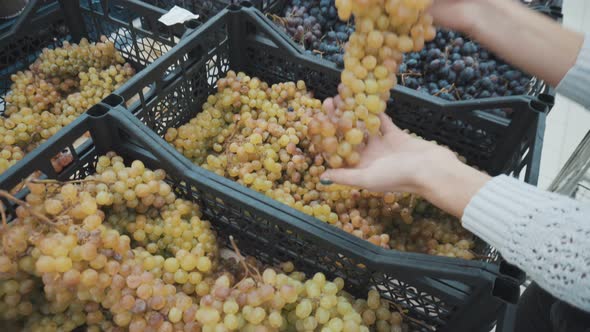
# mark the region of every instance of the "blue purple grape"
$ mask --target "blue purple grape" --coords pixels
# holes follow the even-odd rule
[[[527,94],[531,77],[507,64],[482,47],[477,43],[454,31],[439,30],[434,40],[427,43],[422,51],[405,54],[403,63],[399,65],[399,82],[404,86],[451,101]],[[334,63],[339,67],[343,67],[343,47],[354,30],[354,22],[343,22],[338,19],[333,0],[291,0],[282,13],[283,18],[278,20],[289,35],[306,49],[306,54],[318,56]]]

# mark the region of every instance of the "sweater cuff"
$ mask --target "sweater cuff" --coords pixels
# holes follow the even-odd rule
[[[528,207],[538,206],[539,200],[543,199],[542,192],[535,187],[522,182],[514,178],[504,175],[495,177],[486,183],[472,199],[465,209],[462,221],[463,227],[479,237],[494,247],[501,251],[506,248],[512,233],[512,227],[514,223]]]
[[[590,33],[584,37],[584,41],[582,47],[574,65],[568,72],[556,88],[557,92],[579,103],[588,100],[588,87],[590,84]]]

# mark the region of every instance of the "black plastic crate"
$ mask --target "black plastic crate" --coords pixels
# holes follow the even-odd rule
[[[139,158],[151,169],[162,168],[168,173],[168,180],[179,195],[199,203],[206,218],[211,221],[221,240],[233,235],[243,253],[254,256],[267,265],[292,260],[298,269],[310,275],[316,272],[324,272],[331,278],[339,276],[345,279],[349,291],[358,296],[366,295],[369,288],[377,288],[383,297],[394,301],[407,310],[410,317],[421,320],[425,323],[412,325],[415,331],[487,331],[500,315],[506,300],[514,304],[518,297],[521,276],[512,272],[509,266],[501,265],[493,269],[480,262],[468,263],[452,259],[440,259],[426,255],[396,253],[372,246],[324,223],[303,222],[293,217],[292,211],[275,210],[264,202],[251,200],[251,195],[240,190],[233,192],[229,186],[211,179],[205,171],[188,167],[174,155],[175,150],[141,123],[121,106],[113,107],[124,102],[113,95],[91,109],[22,160],[0,176],[0,189],[11,190],[34,172],[40,172],[47,178],[62,180],[83,178],[93,173],[99,156],[113,150],[129,162]],[[50,158],[65,149],[71,150],[73,161],[60,173],[56,173],[50,162]],[[89,132],[90,139],[76,149],[75,143]],[[9,213],[15,208],[5,201]]]
[[[339,78],[339,71],[318,59],[302,55],[300,50],[284,35],[272,29],[272,24],[256,9],[235,7],[224,11],[187,37],[171,52],[157,61],[141,75],[133,78],[117,91],[131,105],[129,109],[159,135],[163,136],[168,128],[180,126],[196,115],[209,94],[214,93],[216,81],[231,69],[256,76],[270,83],[303,79],[318,98],[322,98],[334,94]],[[408,129],[428,139],[433,139],[452,148],[467,158],[467,162],[494,175],[505,173],[523,177],[529,184],[537,181],[545,113],[550,105],[531,97],[515,97],[450,103],[403,87],[395,90],[392,95],[395,101],[387,111],[398,125]],[[491,108],[503,108],[513,110],[518,114],[512,119],[506,119],[484,112]],[[492,249],[482,244],[477,252],[483,256],[492,256],[491,261],[497,260],[497,256]],[[230,181],[209,173],[216,179],[229,185],[238,190],[252,191]],[[176,153],[188,167],[198,168],[182,155]],[[283,210],[291,209],[273,201],[273,206]],[[256,194],[256,200],[272,201],[264,196]],[[304,220],[315,221],[312,217],[302,215]]]
[[[557,21],[561,21],[562,17],[561,0],[513,0],[520,1],[536,11],[544,14]],[[525,91],[522,95],[537,96],[547,99],[553,99],[555,95],[553,89],[542,80],[523,72],[523,74],[530,78],[524,87]],[[293,1],[291,0],[279,0],[276,4],[265,13],[272,14],[273,19],[276,23],[277,29],[282,30],[281,19],[286,9]],[[407,71],[398,75],[399,86],[407,85],[404,83],[404,77],[411,77],[425,73],[408,68]],[[505,116],[511,118],[512,114],[502,109],[490,109],[491,112]],[[306,53],[311,54],[322,58],[320,50],[314,49],[307,49]],[[331,64],[334,64],[340,68],[343,63],[337,64],[331,58],[324,59]],[[436,96],[444,95],[445,91],[441,86]],[[424,93],[428,94],[428,90],[425,83],[422,87]],[[458,99],[458,95],[455,89],[455,93],[447,93]],[[328,31],[322,31],[323,35],[322,38],[326,38]],[[462,35],[466,43],[470,40],[467,36]],[[296,44],[303,49],[309,47],[301,44]],[[486,99],[486,98],[474,96],[475,98],[466,100],[481,99]],[[404,62],[405,63],[410,59],[406,56]],[[449,101],[450,96],[444,96]],[[355,24],[351,19],[350,24]],[[492,52],[487,53],[492,57]],[[409,87],[416,88],[408,84]],[[439,78],[442,80],[447,78]]]
[[[55,0],[45,5],[39,0],[32,1],[28,10],[8,24],[0,25],[0,116],[5,108],[4,96],[9,90],[12,83],[10,76],[18,71],[27,69],[33,63],[44,48],[60,47],[64,41],[77,42],[85,36],[91,42],[98,41],[102,35],[113,41],[122,55],[138,72],[174,46],[179,38],[173,36],[185,30],[179,26],[168,28],[157,22],[158,18],[166,12],[161,9],[148,5],[136,0]],[[139,18],[143,25],[137,24]]]
[[[257,11],[249,8],[225,11],[190,36],[169,55],[162,58],[141,76],[132,79],[118,91],[127,100],[139,100],[129,108],[162,137],[168,128],[180,126],[196,115],[209,94],[213,92],[216,81],[230,69],[242,71],[272,83],[293,80],[304,79],[320,98],[330,95],[335,89],[339,76],[338,71],[314,58],[307,58],[283,35],[268,27],[270,23]],[[467,157],[468,162],[493,174],[508,173],[525,178],[530,183],[535,183],[538,176],[539,163],[547,104],[530,97],[517,97],[449,103],[405,88],[394,90],[393,97],[395,101],[389,111],[397,124],[430,139],[434,139],[450,147]],[[518,115],[511,119],[505,119],[486,113],[486,109],[499,107],[517,111]],[[497,259],[497,255],[492,249],[481,244],[477,253]],[[174,67],[181,68],[180,72],[165,76]],[[187,165],[193,166],[187,159],[179,155]],[[306,215],[305,219],[314,220]],[[282,209],[287,208],[276,203]]]

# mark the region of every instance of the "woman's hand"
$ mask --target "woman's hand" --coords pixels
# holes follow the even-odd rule
[[[362,187],[375,192],[408,192],[420,194],[422,190],[424,179],[430,173],[429,166],[433,163],[447,163],[454,164],[458,162],[456,156],[449,150],[430,142],[414,137],[398,128],[386,114],[380,114],[382,136],[370,136],[367,146],[361,151],[361,161],[355,168],[343,169],[332,169],[325,172],[321,177],[324,183],[333,182],[346,185]]]
[[[360,164],[354,168],[328,170],[321,176],[322,182],[327,185],[334,183],[365,188],[375,192],[408,192],[420,195],[435,205],[453,215],[461,217],[466,206],[479,189],[488,181],[490,177],[462,163],[452,151],[428,141],[412,136],[395,126],[387,115],[380,115],[382,124],[381,129],[382,135],[370,137],[367,147],[362,151]]]
[[[433,16],[435,25],[445,28],[469,34],[473,32],[479,18],[485,14],[488,0],[434,0],[433,4],[428,12]],[[504,0],[496,0],[500,2]]]

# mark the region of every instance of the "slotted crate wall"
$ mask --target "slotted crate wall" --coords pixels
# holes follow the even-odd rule
[[[256,234],[275,234],[264,249],[246,248],[246,252],[262,255],[267,251],[289,252],[289,247],[299,247],[283,238],[275,239],[287,229],[275,226],[278,222],[299,229],[321,229],[345,241],[336,243],[336,253],[346,252],[346,257],[322,255],[311,260],[310,264],[329,273],[346,272],[349,280],[363,287],[370,284],[382,289],[384,294],[399,299],[407,307],[415,309],[417,315],[428,320],[441,331],[464,330],[486,330],[493,322],[502,302],[495,294],[511,293],[512,288],[503,289],[497,281],[512,278],[501,273],[497,253],[490,247],[480,242],[477,253],[492,257],[487,261],[466,261],[381,249],[228,180],[202,170],[161,140],[162,144],[186,166],[194,172],[219,184],[219,194],[211,195],[203,191],[198,194],[206,198],[207,214],[220,220],[219,228],[253,230],[239,235],[245,237],[264,238]],[[230,70],[242,71],[271,83],[303,79],[319,99],[335,94],[340,72],[319,59],[307,57],[283,34],[274,29],[271,22],[255,9],[232,6],[218,14],[180,42],[175,49],[156,61],[148,70],[126,83],[118,92],[130,105],[129,110],[145,123],[156,135],[163,136],[168,128],[177,127],[196,115],[209,94],[215,91],[216,82]],[[514,97],[495,100],[455,103],[449,103],[400,87],[393,94],[395,102],[388,110],[396,123],[428,138],[435,138],[466,156],[469,162],[493,174],[508,172],[526,175],[529,182],[534,182],[534,172],[538,167],[530,158],[537,143],[536,136],[527,133],[537,133],[538,123],[549,105],[532,97]],[[512,119],[504,119],[488,114],[485,110],[499,107],[514,110],[517,115]],[[377,261],[367,264],[368,270],[352,269],[361,257],[374,257]],[[413,268],[391,268],[376,262],[382,259],[395,265],[402,261],[412,262]],[[482,282],[483,270],[502,276],[492,283]],[[364,248],[362,254],[348,254],[347,246],[351,243]],[[322,240],[328,245],[335,245],[329,237]],[[304,241],[301,247],[316,248]],[[340,266],[349,266],[348,271],[342,272]],[[185,191],[199,191],[186,186]],[[221,203],[217,195],[225,196]]]

